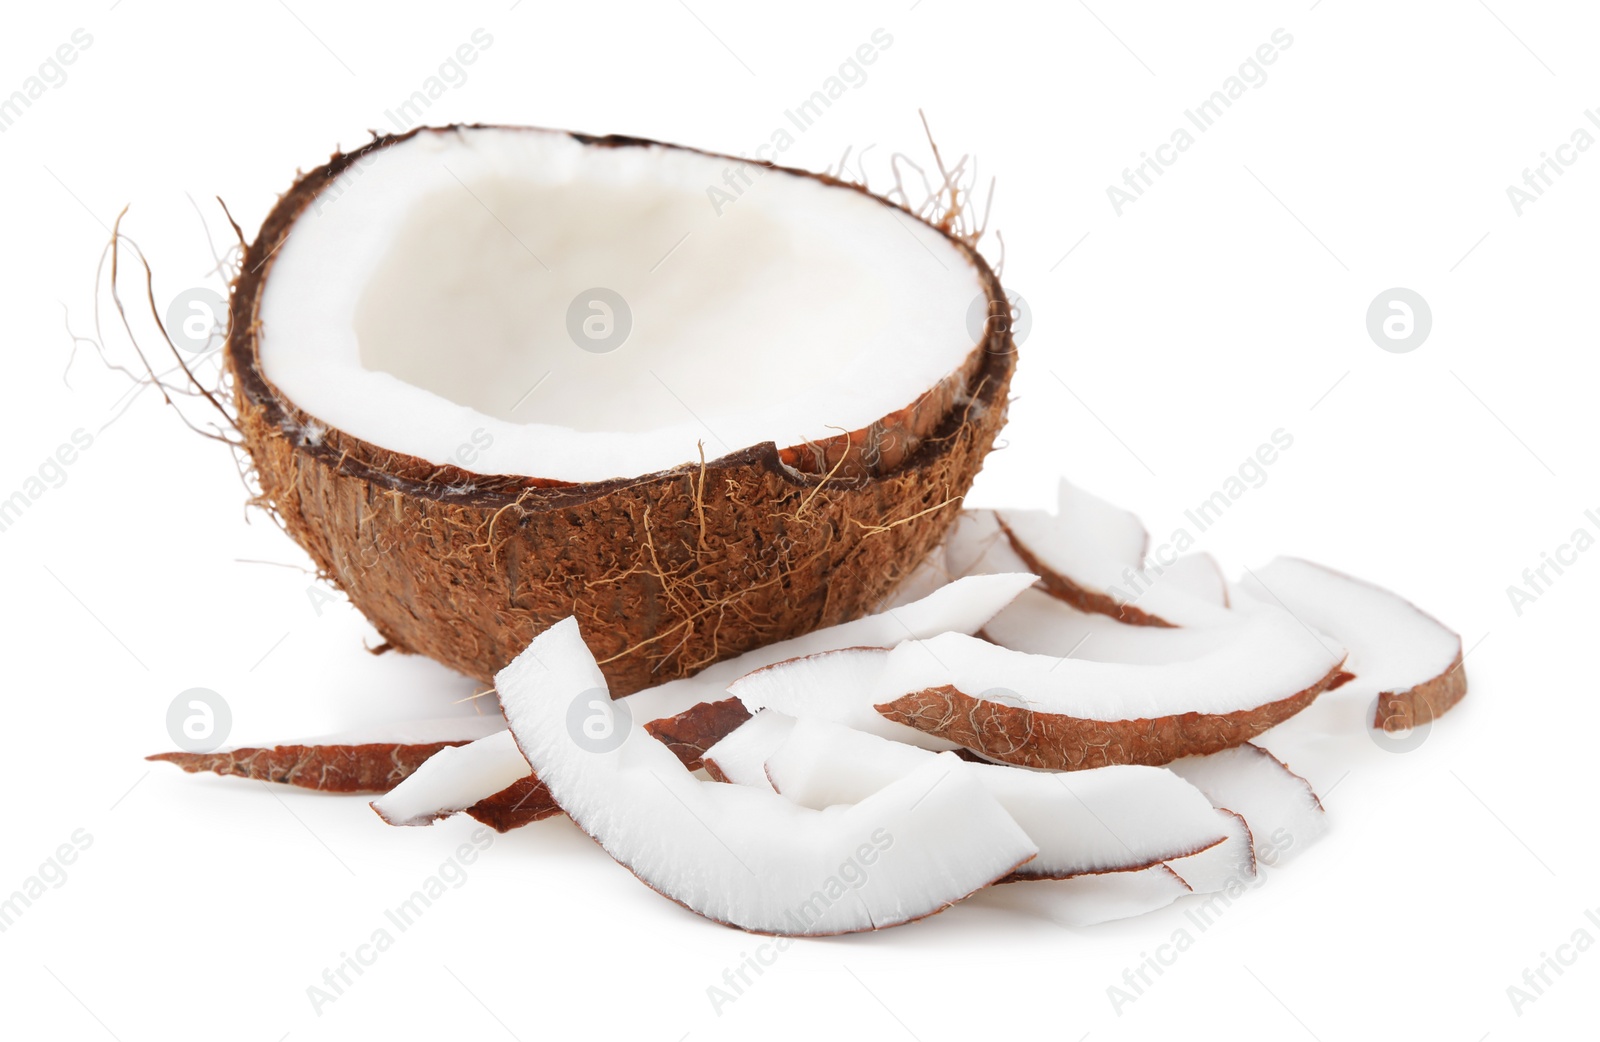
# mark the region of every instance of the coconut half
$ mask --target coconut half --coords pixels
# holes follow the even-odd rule
[[[958,634],[902,643],[891,652],[875,678],[876,709],[889,720],[966,747],[995,760],[1032,767],[1071,770],[1121,763],[1160,765],[1182,756],[1216,751],[1246,741],[1308,706],[1319,693],[1342,680],[1343,653],[1308,638],[1302,625],[1285,611],[1264,609],[1232,627],[1233,639],[1217,650],[1186,661],[1146,665],[1024,654]]]
[[[1223,840],[1211,803],[1192,785],[1162,768],[1121,766],[1069,773],[1031,771],[1015,767],[969,762],[964,767],[1000,802],[1039,848],[1039,854],[1015,873],[1018,879],[1063,878],[1088,873],[1136,870],[1200,852]],[[779,793],[800,805],[818,809],[856,803],[922,768],[940,754],[820,720],[801,718],[783,731],[751,738],[776,738],[777,746],[765,760],[764,776]]]
[[[510,728],[529,763],[567,815],[617,860],[654,889],[706,918],[759,933],[822,935],[878,929],[934,914],[1015,870],[1038,852],[1024,832],[953,756],[944,756],[853,806],[820,811],[802,808],[767,789],[700,781],[668,750],[635,725],[618,745],[594,745],[568,731],[568,707],[606,682],[570,617],[542,634],[496,678]]]
[[[1300,558],[1280,557],[1245,577],[1239,589],[1260,601],[1287,609],[1309,626],[1349,648],[1351,669],[1379,695],[1372,727],[1389,731],[1404,731],[1436,719],[1466,696],[1467,684],[1460,636],[1421,609],[1386,589]]]
[[[860,188],[820,175],[636,139],[521,128],[457,126],[379,138],[304,175],[271,211],[245,255],[233,296],[227,356],[241,429],[263,502],[395,649],[420,652],[486,681],[545,627],[572,613],[598,623],[590,634],[613,688],[623,695],[762,645],[864,614],[940,540],[1003,420],[1015,351],[1005,322],[972,336],[966,317],[974,300],[1005,307],[999,280],[969,243]],[[770,173],[721,217],[706,203],[706,188],[747,167]]]

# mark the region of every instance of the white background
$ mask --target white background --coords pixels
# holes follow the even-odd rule
[[[9,639],[0,892],[18,885],[78,828],[94,838],[68,875],[0,936],[0,1028],[10,1037],[307,1039],[356,1037],[881,1038],[961,1039],[1024,1031],[1040,1037],[1558,1038],[1593,1032],[1600,950],[1588,951],[1519,1016],[1505,990],[1580,927],[1600,899],[1594,868],[1595,601],[1600,553],[1584,556],[1518,616],[1505,591],[1600,508],[1593,468],[1595,150],[1518,216],[1505,192],[1600,105],[1593,13],[1576,4],[1308,2],[1296,4],[956,3],[952,0],[761,7],[716,0],[622,4],[239,4],[124,2],[33,5],[0,33],[0,94],[13,90],[80,27],[94,38],[68,73],[0,136],[5,201],[0,293],[7,349],[0,496],[14,492],[79,427],[95,444],[0,539]],[[80,334],[91,328],[95,264],[118,210],[155,265],[158,302],[205,281],[211,262],[191,193],[224,243],[212,196],[223,196],[249,235],[299,169],[355,144],[480,26],[494,43],[428,114],[429,122],[498,121],[636,134],[732,152],[750,151],[880,26],[894,44],[782,159],[821,169],[851,146],[919,150],[921,107],[947,153],[973,152],[999,181],[993,220],[1008,244],[1005,278],[1033,308],[1009,427],[968,502],[1046,505],[1058,473],[1141,511],[1159,540],[1280,426],[1295,444],[1200,543],[1234,570],[1291,551],[1385,582],[1460,629],[1472,693],[1411,753],[1383,751],[1360,728],[1363,706],[1334,696],[1268,742],[1325,791],[1332,834],[1232,909],[1135,1002],[1115,1012],[1105,990],[1185,923],[1181,908],[1089,930],[973,905],[885,934],[798,944],[719,1017],[706,992],[757,940],[700,920],[640,886],[562,819],[499,838],[470,874],[319,1017],[305,992],[464,841],[469,823],[401,831],[383,827],[363,802],[180,773],[140,758],[168,746],[164,710],[181,689],[209,686],[230,700],[236,739],[314,735],[365,721],[439,714],[476,687],[427,661],[363,653],[374,633],[342,600],[316,609],[303,555],[245,500],[230,459],[145,392],[108,428],[128,383],[82,351],[69,371],[64,312]],[[1281,26],[1294,44],[1144,197],[1117,216],[1105,191]],[[1364,329],[1368,303],[1394,285],[1416,289],[1433,307],[1432,336],[1409,355],[1380,351]]]

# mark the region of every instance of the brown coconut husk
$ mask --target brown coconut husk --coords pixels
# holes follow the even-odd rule
[[[567,615],[577,615],[616,697],[696,671],[719,659],[865,614],[940,541],[1004,421],[1016,350],[1005,322],[993,322],[962,368],[896,413],[822,444],[781,447],[766,443],[655,474],[578,484],[514,475],[481,475],[386,450],[328,426],[295,406],[260,372],[258,306],[276,254],[296,219],[343,170],[373,152],[419,134],[458,130],[421,128],[397,137],[381,137],[304,175],[270,213],[246,253],[233,294],[227,355],[239,430],[253,462],[258,498],[314,560],[322,576],[348,596],[393,648],[425,655],[487,682],[541,631]],[[974,265],[996,316],[1010,308],[998,278],[970,242],[954,234],[948,210],[936,225]],[[781,176],[811,177],[842,191],[860,191],[914,221],[919,215],[835,177],[764,164]],[[573,136],[594,148],[656,146],[639,138]]]
[[[171,763],[190,773],[208,772],[334,793],[385,793],[403,781],[435,753],[447,747],[467,744],[463,740],[418,744],[380,743],[320,745],[291,744],[271,747],[250,747],[206,753],[173,751],[146,756],[146,760]]]

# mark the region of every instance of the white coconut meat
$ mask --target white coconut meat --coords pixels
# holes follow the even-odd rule
[[[943,545],[944,566],[952,578],[1005,573],[1029,573],[1031,569],[1014,550],[1001,527],[993,510],[975,509],[962,511],[953,522]]]
[[[908,637],[930,636],[947,631],[974,633],[1035,579],[1031,574],[978,575],[949,584],[917,602],[786,640],[715,664],[697,674],[634,693],[618,701],[631,721],[641,724],[676,716],[700,703],[725,697],[731,682],[751,671],[790,657],[861,644],[891,644]],[[439,765],[431,768],[432,758],[374,806],[380,815],[395,825],[423,825],[468,808],[533,772],[514,745],[499,738],[458,747]],[[957,748],[954,744],[920,736],[924,743],[943,749]],[[916,732],[877,718],[885,729]]]
[[[1017,652],[963,634],[949,633],[923,641],[905,641],[892,650],[875,678],[876,701],[884,703],[898,696],[947,686],[975,698],[1083,720],[1114,721],[1150,720],[1185,713],[1220,715],[1245,711],[1290,697],[1320,684],[1343,661],[1343,649],[1329,649],[1309,638],[1296,618],[1281,610],[1263,610],[1230,627],[1231,638],[1216,649],[1188,660],[1163,663],[1100,662]]]
[[[934,751],[960,749],[958,744],[883,718],[874,707],[891,654],[887,648],[847,648],[783,661],[748,674],[731,684],[728,690],[752,712],[773,708],[790,716],[827,721],[900,743]]]
[[[941,757],[854,806],[818,811],[802,808],[769,790],[697,780],[664,745],[634,725],[619,744],[594,744],[568,730],[568,707],[606,683],[571,617],[545,631],[496,678],[510,728],[529,763],[570,818],[650,887],[707,918],[756,932],[818,936],[882,928],[933,914],[1011,872],[1038,852],[1027,836],[953,755]]]
[[[983,635],[998,645],[1020,652],[1093,661],[1138,664],[1160,664],[1186,661],[1218,649],[1237,637],[1234,630],[1242,618],[1232,624],[1182,628],[1129,625],[1105,614],[1083,611],[1038,589],[1026,590],[984,626]]]
[[[997,522],[1026,566],[1041,573],[1045,586],[1058,596],[1074,595],[1088,607],[1132,621],[1171,626],[1195,626],[1225,623],[1231,618],[1225,608],[1192,594],[1181,582],[1168,582],[1155,570],[1144,571],[1141,561],[1127,559],[1126,552],[1133,540],[1132,533],[1123,533],[1119,538],[1098,530],[1092,523],[1086,532],[1073,517],[1036,510],[1004,510],[996,513]],[[1110,524],[1102,515],[1090,514],[1091,523],[1099,516],[1098,526]]]
[[[795,725],[795,719],[775,710],[765,709],[755,713],[732,732],[706,750],[702,757],[704,768],[715,779],[735,784],[772,788],[764,766],[769,757],[782,746]]]
[[[311,416],[374,444],[440,465],[461,465],[464,445],[472,450],[471,470],[580,482],[648,474],[708,457],[771,441],[784,448],[857,430],[910,405],[961,367],[976,345],[966,314],[983,291],[975,265],[937,230],[860,192],[689,150],[658,146],[596,147],[561,132],[522,128],[431,129],[362,157],[338,176],[297,220],[276,256],[260,307],[260,360],[265,376]],[[755,182],[718,214],[707,189],[726,189],[725,173],[742,170]]]
[[[1078,876],[1063,880],[1035,880],[989,888],[973,898],[978,904],[1006,910],[1032,917],[1043,916],[1065,926],[1087,927],[1146,914],[1159,910],[1192,893],[1188,885],[1166,865],[1157,865],[1143,870]]]
[[[1256,860],[1268,866],[1279,866],[1297,856],[1328,831],[1328,820],[1321,803],[1308,782],[1266,750],[1250,742],[1209,755],[1179,759],[1168,765],[1170,770],[1193,784],[1214,805],[1239,814],[1249,826]]]
[[[1309,627],[1348,647],[1351,669],[1366,687],[1388,695],[1401,695],[1449,683],[1458,688],[1439,709],[1446,709],[1465,692],[1465,676],[1450,676],[1461,671],[1462,645],[1460,636],[1408,601],[1383,588],[1302,559],[1282,556],[1248,574],[1237,587],[1256,601],[1288,610]]]
[[[1223,840],[1211,803],[1197,788],[1163,768],[1116,766],[1070,773],[1044,772],[983,763],[966,763],[963,768],[977,778],[1037,844],[1040,854],[1016,873],[1023,878],[1065,878],[1086,873],[1138,869],[1201,851]],[[820,720],[800,718],[765,761],[765,777],[786,799],[816,809],[856,803],[924,767],[939,754]]]
[[[1149,544],[1148,532],[1138,515],[1084,490],[1063,478],[1059,481],[1055,530],[1061,539],[1071,545],[1087,548],[1119,564],[1141,566],[1145,560]]]
[[[1236,891],[1251,884],[1256,879],[1259,870],[1255,855],[1252,831],[1242,815],[1224,808],[1214,810],[1217,821],[1226,838],[1221,843],[1193,855],[1168,862],[1168,867],[1196,893],[1214,893],[1231,890]]]
[[[466,745],[445,748],[436,753],[397,786],[370,805],[389,824],[399,826],[425,825],[448,815],[461,812],[528,775],[531,770],[502,719],[500,731]]]
[[[1160,580],[1175,587],[1204,602],[1223,609],[1231,606],[1227,580],[1217,560],[1210,553],[1198,552],[1177,557],[1171,564],[1163,565],[1158,564],[1151,570],[1158,571]]]

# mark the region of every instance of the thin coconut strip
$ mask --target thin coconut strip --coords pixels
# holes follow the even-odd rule
[[[1148,531],[1138,515],[1076,486],[1062,478],[1058,487],[1056,528],[1061,537],[1070,543],[1093,549],[1096,554],[1119,564],[1141,566],[1147,556],[1149,545]]]
[[[784,661],[753,672],[734,682],[728,689],[752,712],[771,708],[791,716],[821,719],[899,742],[938,752],[959,749],[959,743],[887,719],[874,709],[874,693],[879,689],[881,676],[891,659],[889,648],[847,648]]]
[[[1197,788],[1163,768],[1119,766],[1066,774],[968,762],[965,767],[1000,803],[1039,847],[1039,855],[1016,873],[1017,879],[1065,878],[1088,873],[1131,871],[1195,854],[1225,840],[1210,802]],[[825,721],[801,718],[782,732],[752,736],[752,747],[777,739],[777,748],[766,758],[764,776],[779,793],[800,805],[818,809],[857,802],[918,770],[940,755]],[[752,723],[773,711],[765,709]]]
[[[1180,757],[1217,751],[1246,741],[1305,708],[1324,690],[1342,679],[1343,650],[1332,652],[1308,636],[1299,622],[1282,611],[1264,611],[1249,616],[1226,646],[1190,661],[1157,665],[1132,665],[1023,654],[957,634],[900,644],[877,671],[875,708],[889,720],[964,746],[995,760],[1032,767],[1071,770],[1121,763],[1159,765]]]
[[[1167,865],[1156,865],[1143,870],[1078,876],[1064,880],[1032,880],[1001,887],[992,887],[972,898],[976,903],[1036,917],[1043,916],[1065,926],[1086,927],[1147,914],[1169,906],[1194,891]]]
[[[1352,670],[1379,694],[1372,727],[1392,731],[1404,731],[1436,719],[1464,697],[1468,686],[1460,636],[1408,601],[1381,587],[1300,558],[1280,557],[1248,575],[1239,588],[1261,602],[1286,608],[1310,627],[1349,647]]]
[[[505,725],[499,717],[456,717],[381,726],[300,741],[240,747],[207,752],[165,752],[149,756],[146,760],[171,763],[190,773],[208,772],[335,793],[383,793],[394,789],[440,751],[468,743]]]
[[[616,747],[596,746],[567,729],[568,706],[606,683],[580,632],[571,617],[545,631],[496,678],[509,725],[523,753],[567,815],[617,860],[653,889],[707,918],[758,933],[823,935],[884,928],[933,914],[1014,871],[1038,852],[1026,835],[953,755],[944,757],[851,807],[817,811],[799,807],[771,791],[697,780],[668,749],[635,726]]]
[[[1178,628],[1131,625],[1105,614],[1083,611],[1040,590],[1030,588],[987,623],[981,634],[992,642],[1015,651],[1063,658],[1069,657],[1091,661],[1136,664],[1162,664],[1190,660],[1216,650],[1235,638],[1236,624]]]
[[[1180,759],[1167,766],[1195,786],[1216,806],[1238,813],[1250,827],[1255,858],[1264,864],[1276,867],[1295,857],[1328,831],[1329,823],[1322,804],[1308,782],[1266,750],[1250,742],[1205,756]]]
[[[1121,561],[1080,537],[1067,520],[1043,511],[1005,511],[997,513],[997,522],[1018,558],[1032,571],[1040,575],[1045,590],[1084,611],[1102,613],[1133,625],[1164,626],[1215,625],[1231,618],[1226,610],[1188,592],[1180,583],[1165,582],[1159,573],[1143,570],[1140,564]]]
[[[768,758],[782,746],[795,725],[795,718],[768,708],[755,713],[728,735],[705,752],[703,762],[707,774],[715,780],[736,784],[773,788],[765,768]]]
[[[715,664],[692,677],[675,680],[617,700],[631,721],[648,721],[653,733],[668,743],[690,768],[697,765],[699,753],[732,731],[748,714],[726,700],[714,701],[740,675],[785,658],[865,642],[892,643],[907,637],[931,636],[946,631],[974,632],[1034,581],[1030,574],[994,574],[958,580],[909,605],[810,633]],[[503,831],[550,816],[551,804],[519,753],[500,742],[478,742],[452,755],[450,766],[422,767],[393,798],[406,801],[403,814],[399,803],[378,813],[399,823],[426,824],[462,810]]]
[[[1201,601],[1222,608],[1230,608],[1229,584],[1217,560],[1210,553],[1196,552],[1177,557],[1171,564],[1162,565],[1158,562],[1151,570],[1157,572],[1159,580],[1170,584]]]

